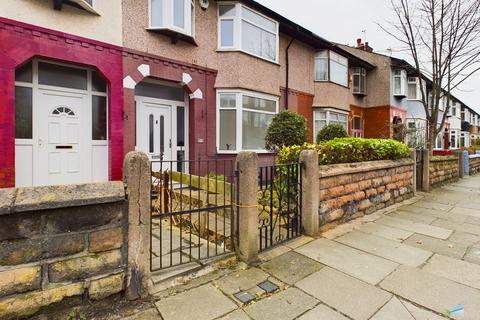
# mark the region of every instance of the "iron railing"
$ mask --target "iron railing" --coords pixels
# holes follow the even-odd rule
[[[301,223],[301,166],[295,162],[295,164],[279,165],[260,167],[258,176],[259,182],[258,202],[259,206],[259,214],[260,252],[276,246],[301,235],[302,230]]]
[[[233,160],[226,160],[214,159],[212,160],[177,161],[155,161],[151,162],[151,236],[151,272],[158,270],[211,258],[231,252],[233,245],[233,228],[234,214],[233,210],[234,196],[235,173]]]

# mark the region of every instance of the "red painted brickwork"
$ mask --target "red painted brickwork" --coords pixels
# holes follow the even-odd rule
[[[309,131],[308,138],[308,142],[313,142],[313,108],[312,110],[314,95],[300,91],[289,89],[288,100],[288,110],[294,112],[298,113],[302,115],[306,118],[307,122],[307,126]],[[280,109],[285,111],[286,103],[286,88],[280,88],[281,95],[280,100]]]
[[[391,138],[393,133],[391,125],[394,117],[399,117],[402,119],[402,123],[406,123],[407,110],[392,106],[380,106],[378,107],[366,108],[365,111],[366,116],[365,127],[365,138]]]
[[[14,78],[15,68],[35,57],[39,57],[63,62],[96,67],[109,83],[109,179],[114,180],[122,180],[123,144],[123,124],[122,117],[123,105],[122,48],[108,44],[11,20],[0,17],[0,104],[1,108],[0,115],[0,136],[2,140],[2,149],[0,153],[0,187],[13,187],[15,183],[15,149],[14,136],[15,132],[14,101]]]
[[[358,133],[361,133],[363,137],[364,136],[364,132],[366,120],[366,112],[365,108],[353,105],[350,105],[349,124],[349,135],[354,136],[354,131],[358,131]],[[361,129],[359,130],[354,130],[353,127],[353,118],[355,117],[360,117],[361,125]]]

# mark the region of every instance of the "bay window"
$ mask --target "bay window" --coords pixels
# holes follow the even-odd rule
[[[457,136],[457,132],[455,131],[451,131],[451,138],[450,145],[450,149],[457,149],[458,147],[457,140],[458,142]]]
[[[366,69],[364,68],[357,67],[353,68],[352,76],[353,80],[353,93],[356,94],[365,95],[366,93]]]
[[[348,59],[332,51],[325,50],[317,53],[315,57],[315,81],[330,81],[339,84],[343,86],[348,87]]]
[[[235,4],[219,5],[218,40],[218,44],[219,50],[233,50],[242,51],[273,62],[278,62],[278,44],[279,40],[278,29],[278,23],[252,10],[240,3]]]
[[[326,126],[330,124],[339,124],[343,126],[346,131],[348,131],[348,112],[340,112],[328,109],[314,110],[314,140],[320,131]]]
[[[219,152],[229,153],[230,152],[234,153],[244,150],[265,152],[265,137],[267,129],[273,119],[274,115],[278,113],[278,98],[262,94],[246,91],[234,91],[222,90],[217,92],[217,117],[218,121],[217,126],[217,143]]]
[[[398,69],[393,71],[393,94],[394,96],[403,97],[407,95],[406,93],[407,81],[407,75],[405,70]]]
[[[173,31],[191,36],[195,35],[194,34],[194,0],[149,0],[150,21],[149,28],[155,30],[168,29]]]

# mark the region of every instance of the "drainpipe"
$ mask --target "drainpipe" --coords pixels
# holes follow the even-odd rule
[[[285,52],[286,54],[286,90],[285,105],[285,109],[288,110],[289,106],[289,50],[294,40],[294,38],[292,38],[289,43],[287,47]]]

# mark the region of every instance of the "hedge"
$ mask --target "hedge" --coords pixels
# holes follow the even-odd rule
[[[277,160],[279,164],[293,163],[298,162],[300,154],[302,150],[315,150],[318,154],[319,164],[323,165],[343,163],[349,163],[380,160],[395,160],[409,157],[410,153],[408,146],[395,140],[385,139],[342,138],[338,138],[318,144],[306,144],[299,146],[284,147],[279,151]]]

